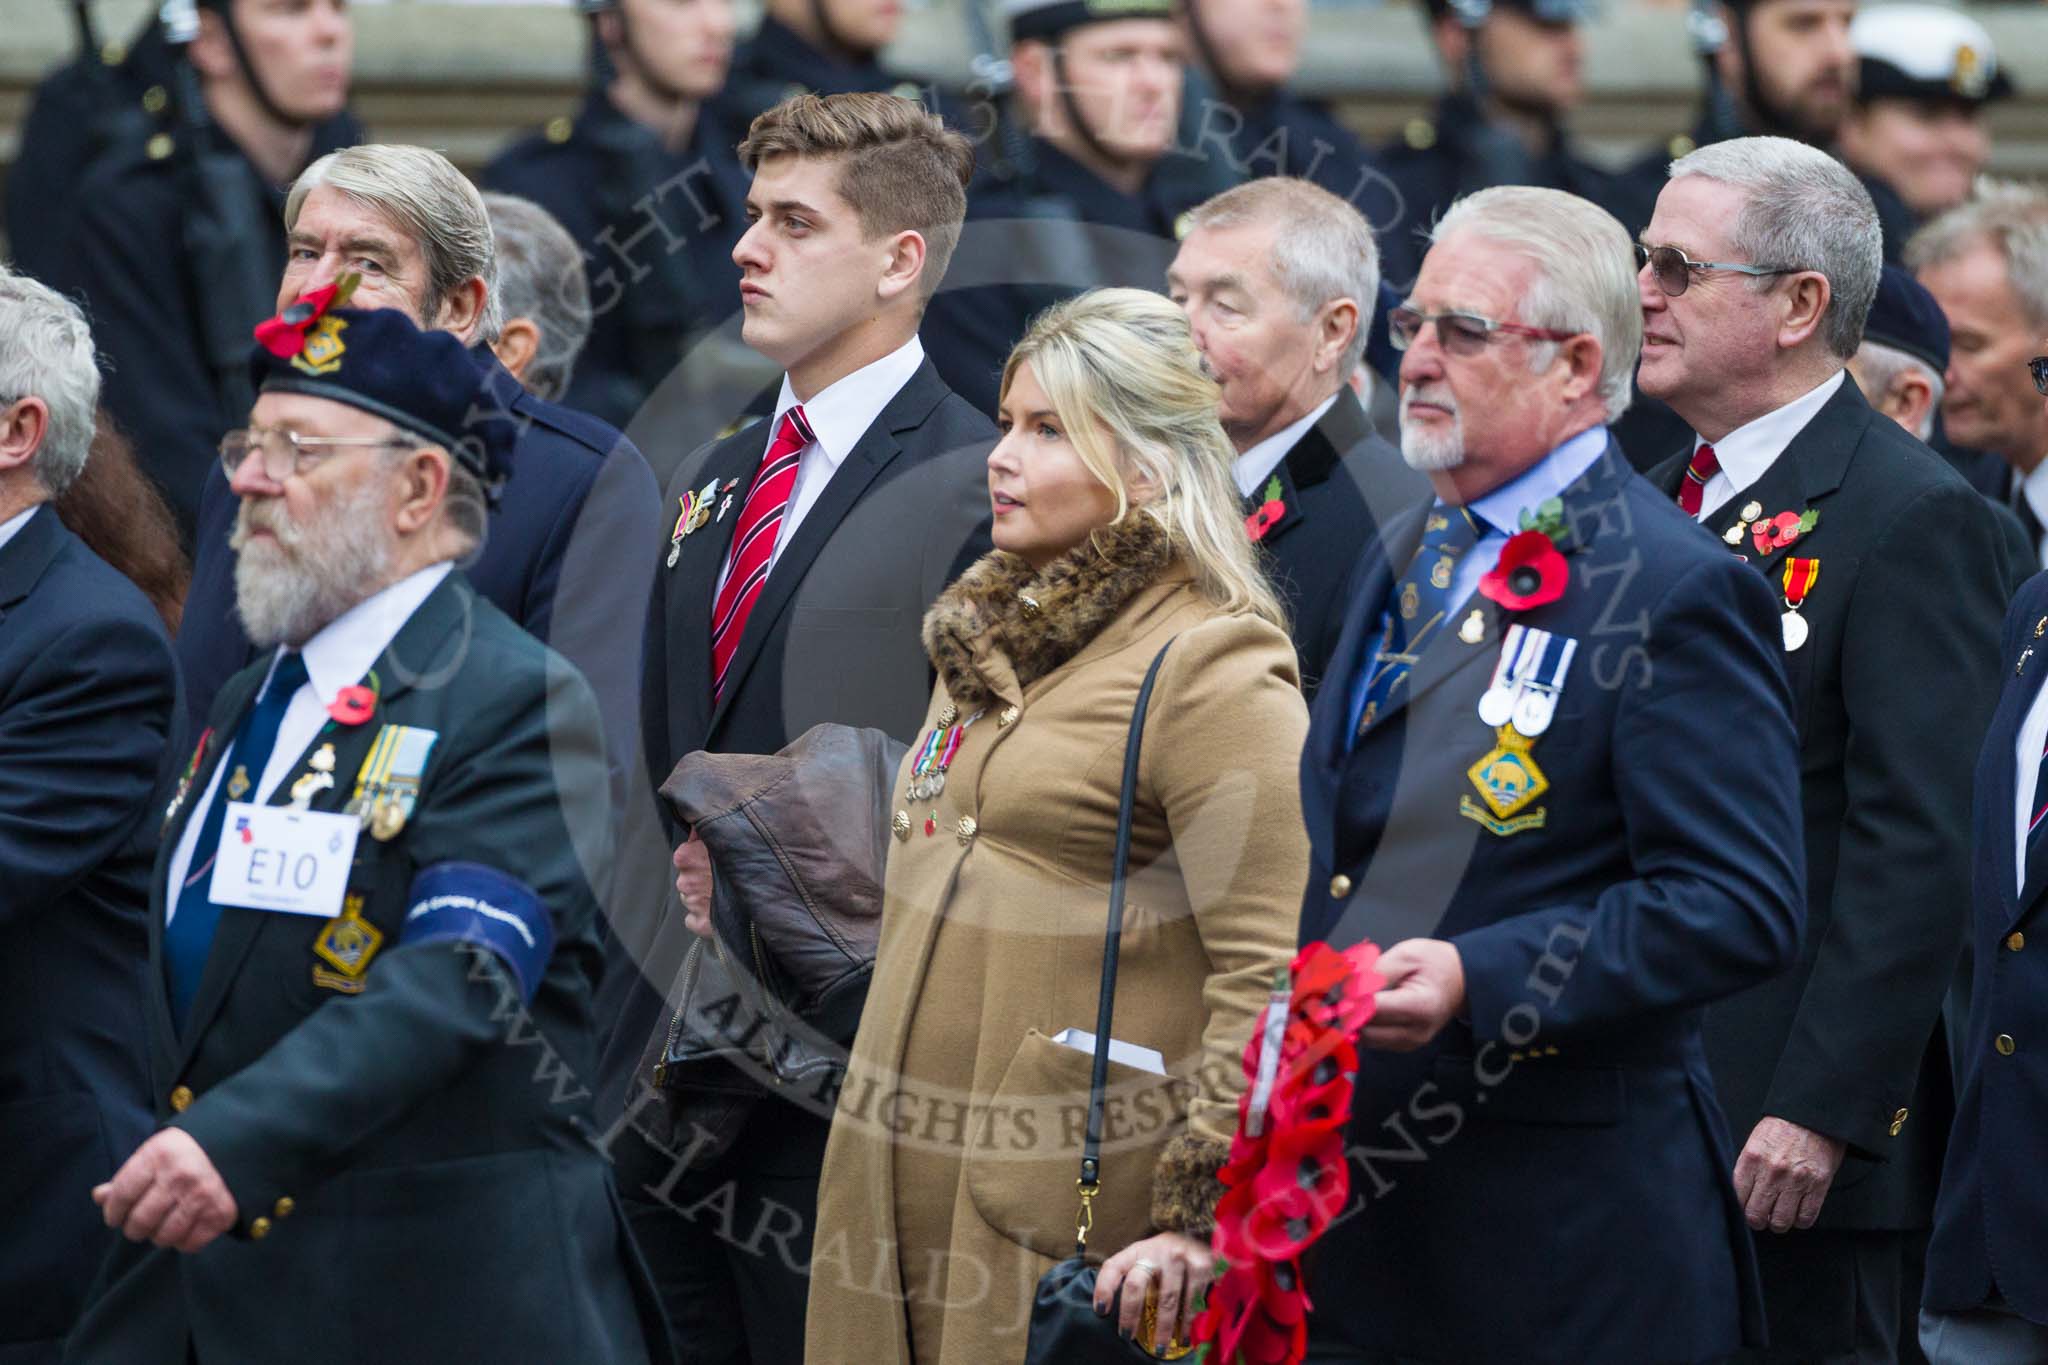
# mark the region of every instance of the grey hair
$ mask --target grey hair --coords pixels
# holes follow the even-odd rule
[[[592,310],[581,254],[573,238],[549,212],[531,200],[497,191],[482,195],[495,239],[500,270],[499,300],[503,318],[529,318],[541,333],[537,352],[524,377],[526,387],[542,399],[556,400],[568,389],[575,363],[591,332]]]
[[[95,417],[101,382],[92,336],[82,311],[75,303],[44,284],[0,265],[0,403],[12,403],[27,397],[39,397],[48,409],[47,431],[28,468],[52,497],[61,495],[85,469],[95,431]]]
[[[2048,331],[2048,193],[2027,184],[1981,177],[1970,199],[1941,215],[1913,235],[1905,250],[1906,265],[1915,272],[1956,258],[1981,241],[1989,244],[2003,256],[2012,290],[2034,331]]]
[[[1357,328],[1338,369],[1346,377],[1362,363],[1379,289],[1381,264],[1371,227],[1353,205],[1308,180],[1269,176],[1236,186],[1204,202],[1188,214],[1188,230],[1236,227],[1251,223],[1270,224],[1275,228],[1273,262],[1276,276],[1298,306],[1301,322],[1311,321],[1318,309],[1338,299],[1349,298],[1358,306]]]
[[[1931,398],[1929,408],[1916,434],[1923,442],[1931,439],[1945,392],[1945,379],[1923,360],[1904,351],[1877,341],[1865,340],[1855,356],[1855,361],[1868,385],[1870,398],[1883,396],[1903,375],[1916,372],[1931,386]]]
[[[469,279],[481,277],[487,287],[476,340],[493,345],[499,338],[504,317],[498,298],[498,269],[492,227],[479,191],[446,157],[428,148],[402,144],[366,144],[335,151],[316,160],[294,181],[285,203],[284,222],[288,232],[295,227],[306,196],[317,187],[328,186],[386,218],[418,245],[428,272],[427,296],[422,301],[422,326],[430,326],[441,309]]]
[[[1856,353],[1879,282],[1883,258],[1881,227],[1872,198],[1853,173],[1830,154],[1786,137],[1742,137],[1702,147],[1671,163],[1668,174],[1672,180],[1691,175],[1725,184],[1746,192],[1730,238],[1735,250],[1753,264],[1819,272],[1829,281],[1830,297],[1821,325],[1821,338],[1833,354],[1845,361]],[[1751,286],[1760,292],[1772,288],[1783,277],[1757,277]]]
[[[1612,214],[1579,197],[1554,189],[1499,185],[1456,200],[1430,231],[1433,244],[1459,232],[1471,232],[1520,254],[1535,265],[1536,273],[1518,306],[1524,324],[1595,336],[1603,349],[1598,391],[1610,424],[1627,411],[1633,397],[1633,378],[1642,345],[1643,323],[1632,246],[1628,232]],[[1534,348],[1530,367],[1539,373],[1555,359],[1554,345]]]

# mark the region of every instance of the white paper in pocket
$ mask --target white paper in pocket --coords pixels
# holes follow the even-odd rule
[[[1156,1050],[1111,1038],[1109,1046],[1109,1057],[1120,1064],[1160,1076],[1166,1075],[1161,1054]],[[1068,1028],[1053,1036],[1052,1041],[1093,1056],[1096,1046],[1096,1036],[1090,1031]]]

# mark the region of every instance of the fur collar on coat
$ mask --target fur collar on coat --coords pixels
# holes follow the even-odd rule
[[[1022,688],[1058,669],[1096,637],[1136,594],[1158,580],[1176,556],[1168,533],[1152,516],[1133,511],[1036,572],[1022,556],[999,549],[981,558],[944,591],[925,616],[921,638],[950,699],[967,708],[992,701],[994,692],[977,664],[993,649],[1008,659]]]

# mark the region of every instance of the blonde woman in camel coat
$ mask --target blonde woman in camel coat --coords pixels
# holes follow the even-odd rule
[[[1092,1055],[1058,1035],[1094,1029],[1121,774],[1132,705],[1149,664],[1170,639],[1143,740],[1112,1037],[1157,1056],[1110,1065],[1101,1179],[1088,1250],[1105,1258],[1096,1305],[1135,1330],[1145,1294],[1156,1294],[1160,1335],[1171,1333],[1212,1272],[1207,1240],[1242,1083],[1241,1053],[1277,970],[1290,961],[1307,859],[1296,776],[1308,720],[1279,606],[1259,574],[1229,479],[1231,451],[1216,421],[1216,387],[1200,373],[1184,319],[1167,300],[1135,290],[1102,290],[1058,306],[1036,322],[1005,368],[998,445],[988,458],[996,551],[967,571],[928,612],[923,637],[939,677],[925,723],[937,733],[920,787],[915,746],[892,792],[894,826],[878,960],[824,1162],[813,1258],[806,1359],[814,1365],[1000,1365],[1023,1360],[1034,1284],[1075,1246],[1076,1185]],[[932,766],[951,750],[942,790],[930,794]]]

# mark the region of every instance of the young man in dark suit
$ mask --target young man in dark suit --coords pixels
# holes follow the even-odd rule
[[[2006,619],[1999,661],[2004,687],[1978,759],[1973,824],[1974,869],[1970,937],[1974,960],[1969,1023],[1961,1053],[1961,1091],[1942,1175],[1927,1263],[1918,1339],[1931,1365],[2020,1365],[2048,1358],[2048,1254],[2039,1232],[2048,1221],[2048,1185],[2043,1182],[2041,1158],[2048,1121],[2048,1088],[2026,1062],[2048,1032],[2048,978],[2043,971],[2041,913],[2048,887],[2048,823],[2038,814],[2048,792],[2043,770],[2048,741],[2048,694],[2041,687],[2048,623],[2048,575],[2037,575],[2020,591]]]
[[[99,380],[91,336],[78,307],[39,283],[0,271],[0,520],[0,885],[0,1107],[0,1146],[14,1171],[7,1238],[0,1240],[0,1298],[11,1306],[0,1326],[0,1358],[29,1365],[53,1365],[110,1240],[84,1195],[152,1129],[143,1012],[148,871],[180,744],[176,670],[161,620],[140,592],[67,530],[49,503],[83,471],[92,440]]]
[[[372,143],[337,153],[310,166],[285,201],[288,259],[274,302],[278,310],[351,274],[358,278],[349,300],[356,306],[397,309],[420,326],[448,331],[469,347],[485,379],[485,399],[515,422],[518,434],[517,457],[465,574],[478,594],[575,663],[599,694],[618,792],[623,792],[634,746],[640,610],[655,558],[644,550],[658,522],[653,475],[632,443],[601,421],[532,396],[489,351],[504,321],[497,294],[498,267],[488,213],[478,191],[443,155],[421,147]],[[203,496],[193,578],[177,643],[193,725],[202,724],[222,683],[257,655],[234,612],[234,557],[227,544],[237,504],[216,459]]]
[[[657,578],[645,652],[643,740],[649,780],[658,784],[688,752],[773,753],[820,721],[875,727],[908,742],[923,715],[931,679],[919,635],[924,612],[943,586],[989,547],[985,462],[994,427],[945,386],[917,340],[918,323],[958,238],[972,156],[967,142],[911,102],[891,95],[798,96],[756,119],[740,152],[755,176],[746,201],[751,226],[736,248],[746,342],[786,370],[770,421],[709,445],[684,461],[668,491],[675,522]],[[702,1361],[780,1363],[801,1358],[811,1229],[832,1094],[761,1099],[729,1152],[711,1163],[686,1161],[691,1135],[669,1133],[660,1101],[632,1083],[637,1063],[666,1018],[661,1003],[691,933],[672,915],[664,922],[618,927],[623,948],[641,965],[617,1011],[601,1074],[604,1100],[627,1107],[609,1148],[619,1163],[623,1194],[675,1325]],[[703,847],[691,842],[674,851],[688,911],[708,915]],[[661,871],[664,851],[629,855]],[[730,1218],[705,1216],[721,1199],[734,1207]],[[685,834],[665,815],[672,845]]]
[[[1759,1246],[1774,1350],[1802,1359],[1891,1358],[1899,1345],[1901,1263],[1930,1224],[1934,1164],[1921,1148],[1939,1137],[1913,1115],[1915,1084],[1962,943],[1972,759],[1997,696],[1998,631],[2007,596],[2004,542],[1985,502],[1945,461],[1872,408],[1843,367],[1857,349],[1881,273],[1881,227],[1867,191],[1831,156],[1788,138],[1743,138],[1715,144],[1676,161],[1642,241],[1643,391],[1668,403],[1697,433],[1686,448],[1653,471],[1651,479],[1766,582],[1784,619],[1782,648],[1801,732],[1798,764],[1764,768],[1746,750],[1746,726],[1719,738],[1745,745],[1738,761],[1748,787],[1797,790],[1809,859],[1808,926],[1796,969],[1713,1010],[1707,1035],[1714,1074],[1744,1145],[1731,1173]]]
[[[1626,233],[1611,214],[1561,191],[1513,186],[1462,199],[1439,222],[1412,295],[1390,320],[1403,356],[1402,450],[1438,497],[1387,525],[1353,577],[1343,631],[1315,705],[1301,773],[1313,857],[1301,937],[1386,945],[1376,968],[1386,981],[1363,1039],[1351,1136],[1351,1202],[1307,1268],[1326,1360],[1598,1365],[1715,1360],[1761,1337],[1754,1254],[1726,1173],[1732,1156],[1700,1037],[1705,1004],[1782,971],[1797,951],[1801,860],[1793,785],[1754,782],[1750,772],[1794,769],[1795,733],[1769,592],[1631,470],[1604,426],[1627,404],[1640,331]],[[1745,764],[1723,761],[1738,733]]]
[[[266,654],[224,687],[172,803],[152,884],[151,978],[145,999],[159,1127],[90,1196],[128,1240],[110,1258],[65,1358],[94,1365],[173,1365],[243,1359],[262,1341],[309,1365],[490,1359],[656,1365],[668,1344],[600,1154],[590,1148],[594,977],[600,959],[595,878],[609,866],[613,835],[596,701],[576,670],[478,596],[453,565],[474,545],[517,440],[463,345],[389,310],[313,311],[253,350],[253,425],[225,443],[237,495],[237,610]]]
[[[1351,204],[1305,180],[1268,178],[1231,189],[1195,209],[1167,279],[1168,294],[1186,310],[1205,365],[1221,386],[1220,419],[1239,454],[1233,473],[1244,504],[1248,532],[1261,547],[1269,573],[1286,602],[1308,696],[1320,681],[1343,582],[1380,523],[1423,498],[1427,484],[1375,430],[1351,385],[1360,370],[1379,289],[1376,248],[1369,225]]]

